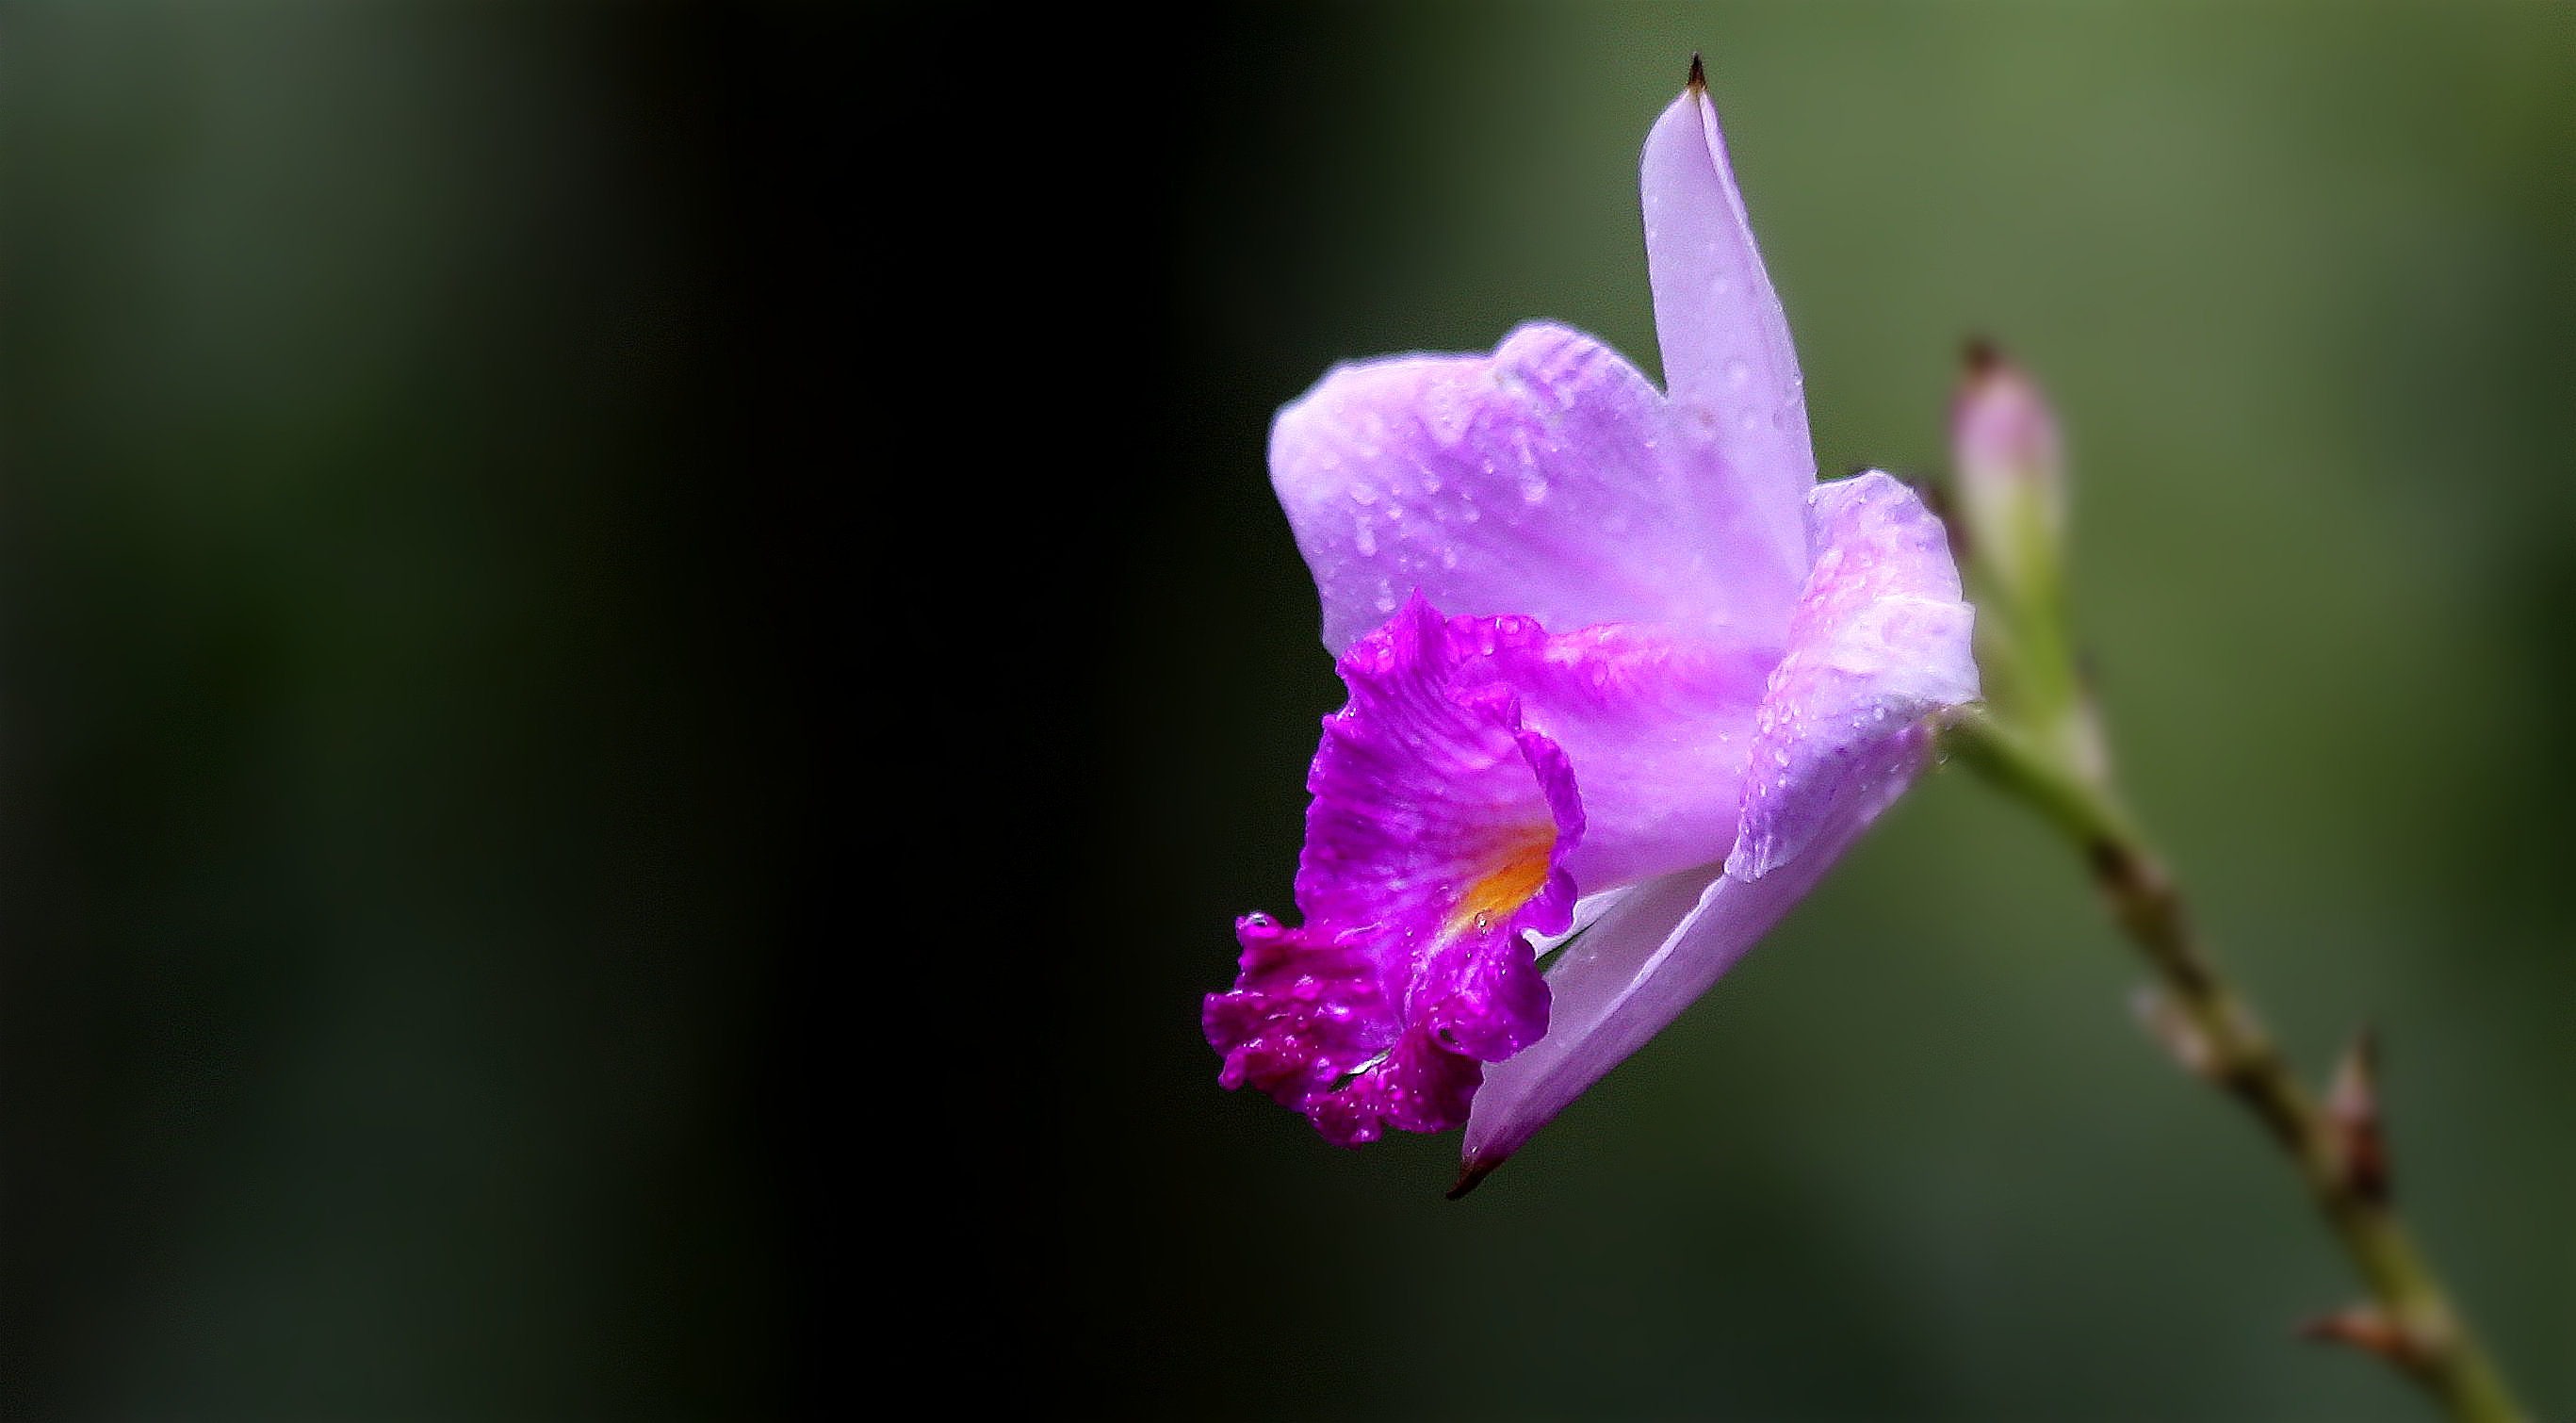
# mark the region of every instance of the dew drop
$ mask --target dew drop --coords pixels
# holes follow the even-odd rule
[[[1750,365],[1740,357],[1727,361],[1725,368],[1725,378],[1730,388],[1740,390],[1749,384],[1751,377]]]
[[[1375,487],[1365,483],[1354,483],[1348,488],[1349,497],[1354,501],[1363,505],[1373,504],[1378,499],[1378,492]]]
[[[1361,556],[1366,557],[1374,555],[1377,549],[1377,542],[1374,530],[1364,521],[1357,524],[1355,536],[1355,547]]]
[[[1445,571],[1456,569],[1459,559],[1459,554],[1454,546],[1443,546],[1440,551],[1438,557],[1441,568]]]

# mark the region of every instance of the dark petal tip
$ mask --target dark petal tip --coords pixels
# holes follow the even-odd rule
[[[1454,1201],[1461,1199],[1474,1189],[1508,1158],[1493,1158],[1484,1160],[1471,1160],[1463,1163],[1456,1181],[1445,1193],[1445,1198]]]
[[[1697,52],[1692,57],[1685,85],[1692,90],[1705,91],[1707,85],[1702,58]]]
[[[1969,338],[1963,348],[1963,365],[1970,376],[1982,376],[1992,372],[2004,364],[2002,352],[1991,339],[1981,334]]]

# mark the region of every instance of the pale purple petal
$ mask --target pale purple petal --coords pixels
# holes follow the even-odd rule
[[[1750,942],[1719,958],[1673,960],[1684,944],[1677,930],[1695,912],[1721,872],[1712,864],[1665,876],[1630,889],[1569,943],[1547,973],[1551,1002],[1551,1032],[1532,1047],[1489,1071],[1468,1119],[1463,1155],[1469,1172],[1479,1174],[1506,1157],[1592,1083],[1635,1050],[1721,975]]]
[[[1573,941],[1546,976],[1552,998],[1550,1031],[1538,1044],[1490,1069],[1474,1098],[1465,1136],[1462,1189],[1506,1159],[1584,1090],[1644,1045],[1718,981],[1799,901],[1905,783],[1906,777],[1881,775],[1871,778],[1872,798],[1845,797],[1799,859],[1750,882],[1710,866],[1665,877],[1636,888]],[[1883,745],[1885,759],[1909,758],[1917,766],[1928,752],[1928,736],[1916,725]]]
[[[1600,920],[1606,913],[1632,896],[1642,886],[1630,884],[1597,893],[1585,894],[1578,899],[1568,928],[1562,933],[1532,935],[1531,942],[1538,957],[1543,960]]]
[[[1815,884],[1849,844],[1909,785],[1929,754],[1928,716],[1978,695],[1970,651],[1971,620],[1941,526],[1904,484],[1875,472],[1816,488],[1808,504],[1816,561],[1792,628],[1792,647],[1769,681],[1743,797],[1743,822],[1722,875],[1711,865],[1639,886],[1572,942],[1546,976],[1553,1001],[1550,1032],[1536,1046],[1488,1072],[1471,1114],[1465,1147],[1470,1178],[1492,1168],[1589,1085],[1636,1050],[1718,980]]]
[[[1801,379],[1787,319],[1760,257],[1712,105],[1694,70],[1694,81],[1657,121],[1642,152],[1641,183],[1649,271],[1666,384],[1673,405],[1713,434],[1730,505],[1744,510],[1749,529],[1768,539],[1776,558],[1793,566],[1803,542],[1803,501],[1816,476]]]
[[[1743,825],[1728,862],[1731,873],[1751,880],[1797,857],[1837,814],[1843,798],[1890,799],[1903,786],[1883,787],[1880,778],[1912,775],[1911,760],[1884,763],[1878,749],[1910,723],[1978,696],[1978,677],[1971,650],[1972,621],[1943,527],[1909,487],[1876,471],[1817,487],[1808,503],[1815,564],[1793,623],[1790,650],[1770,679],[1747,783]]]
[[[1339,367],[1276,418],[1269,452],[1273,482],[1321,595],[1324,642],[1338,654],[1417,592],[1455,616],[1529,615],[1553,630],[1617,623],[1668,626],[1724,648],[1779,647],[1806,568],[1803,541],[1779,542],[1770,511],[1746,505],[1728,469],[1717,429],[1676,413],[1632,365],[1590,337],[1557,325],[1520,327],[1490,355],[1409,356]]]
[[[1588,890],[1605,889],[1724,859],[1737,836],[1743,778],[1752,752],[1757,715],[1778,650],[1733,651],[1649,628],[1608,625],[1538,639],[1504,638],[1488,654],[1490,674],[1512,687],[1519,700],[1523,724],[1548,736],[1570,760],[1582,789],[1586,820],[1583,841],[1567,858],[1568,871]]]
[[[1221,1083],[1254,1087],[1307,1114],[1326,1138],[1350,1146],[1376,1138],[1387,1126],[1423,1132],[1460,1124],[1486,1061],[1518,1052],[1546,1031],[1549,1000],[1524,933],[1559,934],[1570,926],[1576,891],[1562,861],[1583,834],[1583,814],[1564,755],[1544,734],[1521,725],[1516,696],[1487,672],[1494,649],[1545,636],[1528,619],[1451,623],[1417,598],[1340,660],[1350,702],[1328,719],[1307,785],[1313,796],[1295,892],[1305,924],[1290,930],[1263,914],[1237,921],[1242,952],[1235,989],[1206,999],[1202,1028],[1224,1060]]]

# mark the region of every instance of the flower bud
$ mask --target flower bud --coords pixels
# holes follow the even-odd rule
[[[1965,570],[1977,608],[1977,649],[1990,708],[2031,737],[2074,776],[2099,784],[2108,774],[2107,756],[2084,677],[2076,664],[2065,605],[2064,558],[2067,495],[2062,444],[2056,418],[2035,383],[1981,341],[1970,346],[1952,414],[1955,500],[1965,538]]]
[[[1968,348],[1962,382],[1953,407],[1952,434],[1957,489],[1976,565],[1998,592],[2035,610],[2057,597],[2066,502],[2061,440],[2054,415],[2036,385],[1991,346],[1979,341]]]

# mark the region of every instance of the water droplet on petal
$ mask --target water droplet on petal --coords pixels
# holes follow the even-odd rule
[[[1740,390],[1750,383],[1751,375],[1749,364],[1741,358],[1734,358],[1727,362],[1725,368],[1725,379],[1730,388]]]

